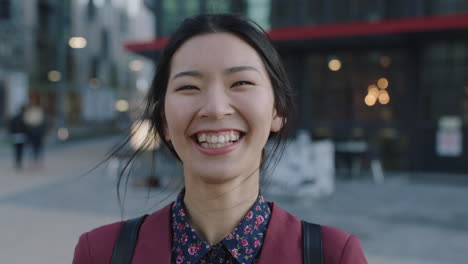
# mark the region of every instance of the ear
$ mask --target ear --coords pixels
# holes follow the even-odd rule
[[[283,125],[283,122],[284,118],[278,115],[276,110],[275,108],[273,118],[271,125],[271,132],[276,132],[280,131]]]

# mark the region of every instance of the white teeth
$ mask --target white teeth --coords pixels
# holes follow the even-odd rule
[[[198,142],[202,142],[206,141],[206,134],[202,134],[198,135]]]
[[[210,143],[213,143],[214,144],[218,142],[218,137],[214,135],[212,136],[211,137]]]
[[[240,136],[239,132],[235,131],[225,131],[227,132],[220,133],[216,135],[210,135],[205,133],[201,133],[197,135],[197,140],[203,147],[212,148],[218,148],[233,144],[233,141],[235,141],[239,140]]]

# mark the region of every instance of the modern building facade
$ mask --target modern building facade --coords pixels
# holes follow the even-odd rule
[[[112,122],[117,118],[116,103],[119,99],[129,100],[137,88],[137,83],[145,69],[152,66],[152,62],[124,49],[123,44],[131,39],[138,40],[150,39],[154,37],[154,15],[144,7],[141,1],[112,0],[0,0],[0,124],[4,123],[23,104],[41,105],[57,127],[68,126],[85,126],[90,123],[98,125]]]
[[[4,121],[7,116],[13,115],[19,110],[19,106],[27,101],[27,88],[29,85],[29,72],[33,71],[33,67],[35,60],[32,52],[34,45],[34,32],[31,30],[34,23],[31,17],[32,10],[22,1],[0,0],[0,124]]]
[[[157,24],[157,38],[152,41],[129,43],[126,48],[157,60],[158,53],[164,45],[169,34],[184,17],[200,13],[238,13],[248,16],[266,28],[269,35],[281,54],[297,94],[296,100],[299,106],[297,129],[306,130],[315,138],[330,137],[337,143],[337,157],[353,154],[381,158],[385,170],[447,172],[464,173],[468,171],[468,0],[417,0],[413,1],[393,0],[269,0],[219,1],[201,0],[195,1],[147,0],[146,4],[155,12]],[[366,142],[367,147],[356,150],[347,142]]]

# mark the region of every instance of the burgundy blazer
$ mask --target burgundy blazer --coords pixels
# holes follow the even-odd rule
[[[272,214],[261,252],[259,264],[302,264],[302,227],[299,219],[271,203]],[[170,225],[171,204],[148,216],[142,224],[132,263],[140,264],[159,263],[171,264],[171,251],[172,237]],[[80,238],[75,250],[73,264],[109,264],[113,249],[122,222],[112,224],[103,226],[83,234]],[[324,264],[368,264],[365,257],[358,238],[343,231],[329,226],[322,226],[323,256]]]

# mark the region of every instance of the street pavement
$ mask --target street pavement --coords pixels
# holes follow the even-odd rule
[[[44,165],[40,168],[29,164],[22,173],[14,172],[8,152],[0,153],[0,263],[39,263],[56,264],[71,263],[74,248],[80,234],[103,224],[118,221],[123,218],[127,218],[154,211],[173,200],[177,194],[175,186],[167,190],[146,188],[129,184],[122,213],[116,198],[116,188],[115,163],[107,164],[87,173],[97,162],[102,161],[110,147],[116,143],[116,137],[84,141],[50,149],[46,152]],[[468,264],[468,186],[413,182],[409,176],[401,175],[387,178],[384,184],[377,185],[366,179],[350,181],[338,181],[334,195],[319,198],[278,195],[265,190],[265,196],[299,217],[309,221],[341,228],[360,237],[370,264]]]

